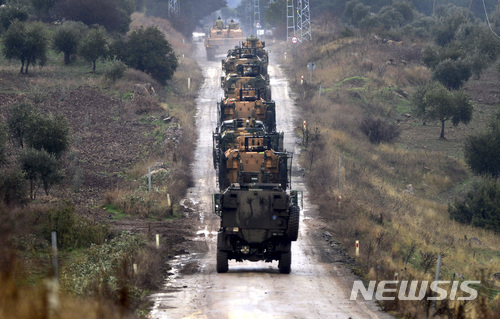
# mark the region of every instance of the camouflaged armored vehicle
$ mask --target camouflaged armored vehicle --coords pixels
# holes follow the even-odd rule
[[[214,194],[214,212],[221,217],[221,223],[217,238],[217,272],[222,273],[227,272],[229,268],[228,260],[244,261],[242,260],[271,262],[275,260],[279,261],[278,267],[280,272],[288,274],[291,270],[291,242],[298,240],[300,212],[298,204],[298,193],[292,190],[289,194],[284,191],[279,184],[248,183],[250,184],[233,184],[221,194]]]
[[[227,120],[242,118],[245,119],[254,119],[258,121],[262,121],[265,125],[268,132],[274,132],[276,129],[276,117],[275,102],[271,101],[267,102],[260,97],[260,90],[250,89],[236,89],[235,94],[238,98],[228,98],[224,99],[218,103],[218,125]]]
[[[258,93],[260,98],[264,99],[266,101],[271,101],[271,88],[269,84],[269,79],[263,75],[251,76],[248,77],[244,76],[243,77],[236,74],[230,74],[221,78],[221,86],[224,90],[225,94],[224,98],[229,99],[239,99],[241,92],[246,90],[253,89]]]
[[[279,152],[283,151],[283,132],[268,132],[266,129],[264,124],[260,121],[244,119],[237,119],[224,121],[213,134],[213,158],[214,168],[218,168],[221,161],[224,157],[227,150],[231,149],[254,150],[275,150]],[[246,142],[246,148],[244,145]]]
[[[232,22],[227,26],[225,26],[223,21],[219,17],[216,21],[213,27],[209,29],[209,31],[205,40],[205,46],[208,60],[215,60],[215,56],[221,54],[225,54],[229,50],[240,44],[245,40],[242,31],[237,23]]]

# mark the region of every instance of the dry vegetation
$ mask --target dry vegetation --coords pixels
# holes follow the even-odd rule
[[[479,299],[465,306],[465,316],[473,318],[494,318],[500,315],[499,285],[489,276],[500,271],[500,237],[492,232],[460,224],[451,220],[447,211],[448,203],[466,191],[474,178],[463,161],[463,143],[466,136],[484,127],[498,102],[497,93],[499,89],[498,78],[494,67],[490,68],[478,82],[473,81],[465,87],[476,103],[474,119],[468,126],[446,127],[448,140],[439,140],[438,122],[425,125],[411,115],[410,96],[416,86],[430,80],[430,72],[421,62],[421,43],[407,43],[396,45],[378,42],[373,38],[335,38],[319,30],[314,42],[304,44],[293,51],[293,58],[281,61],[286,65],[298,104],[302,109],[300,121],[306,120],[309,128],[309,140],[301,159],[314,201],[318,203],[329,232],[342,243],[351,256],[355,255],[355,241],[360,240],[361,254],[356,260],[356,270],[367,279],[391,280],[396,272],[401,280],[433,280],[435,273],[435,258],[440,252],[444,256],[440,280],[482,280]],[[395,144],[371,144],[367,136],[360,131],[360,123],[367,117],[382,118],[398,126],[402,133]],[[398,302],[384,304],[385,309],[410,318],[425,317],[427,303]],[[459,303],[442,303],[437,306],[443,316],[460,317]],[[342,158],[342,192],[338,190],[338,157]],[[311,84],[306,66],[311,60],[317,65]],[[342,205],[338,209],[337,198],[342,195]],[[303,74],[306,84],[300,85],[300,78]]]
[[[173,78],[164,88],[144,72],[128,69],[123,78],[113,83],[102,77],[110,62],[98,63],[96,74],[90,72],[92,67],[80,60],[75,60],[68,67],[63,65],[62,55],[50,54],[46,66],[33,68],[29,76],[20,75],[17,61],[0,60],[0,119],[5,121],[9,107],[21,101],[30,100],[41,113],[63,114],[68,121],[71,131],[71,147],[64,159],[64,182],[52,189],[49,196],[39,196],[37,202],[31,202],[20,208],[0,206],[0,314],[0,318],[39,318],[49,314],[52,308],[44,279],[51,277],[50,253],[50,237],[45,236],[54,221],[49,216],[63,207],[68,200],[74,204],[74,222],[60,226],[74,237],[77,230],[85,229],[98,245],[81,246],[77,237],[74,246],[60,250],[59,261],[60,287],[58,313],[60,318],[111,318],[146,317],[150,304],[149,291],[160,288],[168,269],[168,258],[181,252],[176,245],[184,241],[192,225],[186,220],[178,203],[191,183],[189,167],[196,135],[193,118],[195,107],[194,101],[202,76],[195,62],[189,57],[190,45],[163,20],[155,18],[154,22],[164,31],[179,57],[179,65]],[[151,83],[157,93],[144,96],[134,93],[134,84]],[[16,152],[14,146],[9,144],[7,170],[15,165]],[[152,24],[149,18],[134,16],[134,26]],[[152,193],[148,192],[147,175],[148,167],[152,167]],[[153,246],[156,234],[160,234],[161,243],[160,251]],[[139,267],[136,275],[132,269],[135,262]],[[187,89],[187,78],[191,78],[191,90]]]

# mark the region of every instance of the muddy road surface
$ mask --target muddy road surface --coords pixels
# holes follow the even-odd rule
[[[269,70],[271,79],[272,95],[277,107],[277,128],[285,133],[286,150],[294,152],[292,188],[303,191],[304,195],[299,238],[292,246],[292,274],[279,274],[277,263],[229,261],[229,273],[220,274],[216,273],[216,236],[220,222],[219,217],[211,213],[211,194],[217,191],[216,179],[212,159],[212,134],[217,122],[217,101],[224,95],[220,87],[221,63],[206,61],[203,45],[198,42],[196,52],[205,77],[197,102],[196,122],[199,135],[192,172],[196,186],[189,190],[188,197],[184,202],[199,230],[193,234],[186,250],[190,253],[176,257],[173,273],[162,291],[152,296],[155,304],[150,317],[159,319],[168,318],[338,318],[391,318],[383,313],[374,302],[361,301],[361,295],[357,301],[349,301],[354,277],[342,263],[338,263],[330,247],[322,236],[321,222],[315,219],[317,212],[315,207],[310,203],[297,158],[299,151],[298,138],[294,133],[294,122],[297,112],[291,98],[287,80],[278,65],[271,63]]]

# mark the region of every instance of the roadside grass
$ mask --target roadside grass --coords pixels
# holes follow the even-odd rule
[[[409,96],[417,86],[430,79],[430,71],[420,64],[420,46],[394,47],[369,41],[353,40],[348,41],[336,40],[322,46],[314,42],[303,44],[293,59],[281,60],[286,66],[302,113],[297,121],[297,132],[301,132],[301,122],[306,120],[311,131],[317,128],[320,133],[320,141],[304,145],[300,162],[305,169],[310,191],[324,216],[329,221],[330,232],[344,245],[351,256],[355,256],[354,241],[360,240],[360,257],[356,260],[367,279],[391,280],[397,271],[400,280],[423,279],[434,280],[435,261],[427,265],[424,256],[444,255],[441,280],[482,280],[481,288],[486,292],[488,309],[499,312],[498,302],[492,301],[499,289],[492,284],[490,276],[500,268],[500,236],[492,232],[458,223],[450,219],[447,209],[449,203],[469,189],[474,178],[463,161],[463,142],[467,135],[484,126],[485,119],[493,114],[495,107],[481,104],[481,96],[474,98],[477,105],[473,122],[467,126],[446,127],[447,141],[439,140],[437,122],[423,126],[420,120],[413,117]],[[395,144],[372,145],[359,129],[362,119],[371,116],[380,116],[398,124],[403,132]],[[413,316],[423,312],[422,304],[398,303],[399,314]],[[300,86],[300,75],[309,78],[306,66],[311,60],[319,66],[313,75],[313,82]],[[342,193],[338,189],[338,157],[342,158]],[[479,312],[483,306],[479,300],[472,305]],[[342,205],[339,210],[336,203],[338,195],[342,195]],[[448,306],[456,312],[457,302]],[[408,257],[410,246],[414,246],[414,252]],[[318,93],[320,83],[322,88],[321,98]],[[325,52],[329,53],[321,56],[316,52]]]

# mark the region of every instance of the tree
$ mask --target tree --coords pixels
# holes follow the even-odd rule
[[[55,51],[64,53],[64,62],[66,65],[70,63],[71,56],[77,53],[80,42],[83,36],[86,31],[86,27],[83,23],[79,22],[70,21],[66,21],[55,31],[53,39],[53,47]]]
[[[32,125],[34,114],[34,108],[30,103],[26,102],[22,102],[13,106],[10,111],[7,120],[8,129],[9,133],[13,139],[17,141],[20,147],[23,148],[26,135],[29,129]]]
[[[131,20],[130,15],[134,9],[134,5],[132,0],[62,0],[57,2],[54,8],[54,12],[59,19],[64,19],[82,22],[89,26],[94,25],[99,25],[104,27],[110,32],[115,31],[125,33],[128,31]]]
[[[143,27],[132,32],[129,36],[128,41],[115,43],[114,48],[114,52],[120,60],[124,61],[128,66],[148,73],[162,84],[166,84],[166,81],[172,77],[178,64],[177,58],[174,51],[162,32],[155,26],[151,26],[144,29]]]
[[[48,196],[50,187],[55,184],[60,182],[62,179],[62,175],[59,170],[60,164],[54,155],[50,154],[42,148],[42,150],[38,150],[31,148],[26,148],[20,153],[19,160],[22,170],[25,174],[26,179],[30,180],[30,198],[35,200],[37,190],[41,185]]]
[[[95,72],[96,66],[96,61],[100,58],[105,59],[108,53],[108,46],[106,36],[106,30],[102,27],[91,29],[83,39],[79,50],[79,54],[86,60],[93,63],[93,72]]]
[[[47,58],[46,56],[48,47],[48,38],[46,34],[46,30],[43,24],[36,22],[27,25],[18,21],[14,21],[5,34],[3,38],[3,54],[7,59],[11,59],[15,58],[21,60],[21,68],[20,73],[28,73],[29,64],[37,65],[36,64],[44,65]]]
[[[460,59],[456,60],[446,59],[438,63],[432,74],[433,79],[438,81],[445,86],[449,90],[456,90],[460,89],[463,85],[470,77],[472,73],[470,65],[464,61]]]
[[[10,27],[11,23],[16,20],[21,21],[25,21],[29,18],[28,8],[21,4],[11,2],[0,8],[0,32],[2,28],[6,30]]]
[[[66,119],[61,115],[54,115],[50,114],[47,116],[38,115],[33,118],[32,124],[29,128],[26,138],[27,144],[31,147],[37,150],[44,150],[59,159],[63,153],[69,148],[69,128]]]
[[[364,18],[370,15],[370,7],[365,5],[357,0],[353,0],[348,2],[347,2],[345,6],[344,16],[350,24],[351,24],[356,27],[358,26],[360,21]]]
[[[448,210],[450,218],[462,223],[469,224],[473,226],[489,229],[495,231],[496,233],[500,233],[500,181],[490,178],[485,178],[479,182],[474,183],[472,189],[466,194],[465,199],[455,201],[454,205],[449,205]]]
[[[451,118],[453,125],[457,126],[460,122],[467,124],[472,118],[473,105],[468,95],[462,91],[458,91],[454,93],[447,90],[442,84],[436,82],[429,85],[422,87],[417,90],[412,98],[413,104],[417,114],[425,119],[434,120],[439,120],[441,123],[441,131],[440,138],[445,139],[444,134],[445,122]]]
[[[472,171],[477,174],[487,174],[497,178],[500,176],[500,115],[497,116],[489,125],[489,130],[480,134],[468,136],[465,143],[465,158]]]

